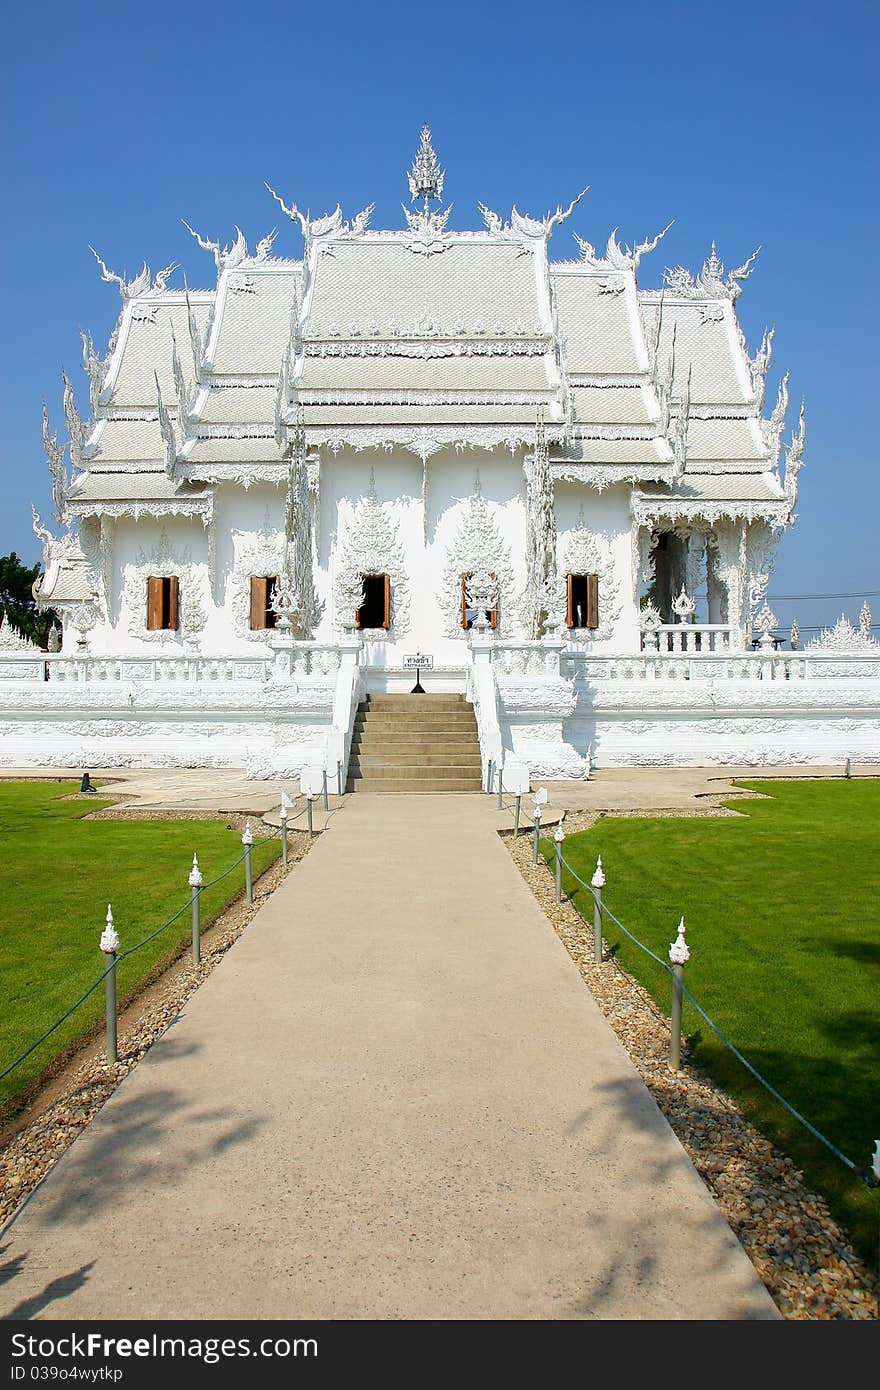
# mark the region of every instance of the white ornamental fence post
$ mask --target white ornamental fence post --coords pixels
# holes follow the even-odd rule
[[[198,964],[200,960],[200,895],[203,883],[203,877],[200,871],[196,853],[194,853],[191,870],[188,879],[188,883],[192,891],[192,958],[194,963]]]
[[[533,824],[533,863],[537,865],[539,856],[539,844],[542,807],[547,803],[548,795],[546,788],[539,788],[534,795]]]
[[[241,840],[244,847],[246,897],[248,904],[253,904],[253,882],[251,852],[252,854],[253,836],[249,820],[248,818]]]
[[[599,855],[594,873],[591,880],[591,885],[594,891],[594,964],[602,964],[603,940],[602,903],[602,890],[606,883],[606,879],[603,869],[601,855]]]
[[[117,1048],[117,992],[116,987],[117,955],[120,944],[120,938],[115,928],[111,906],[108,902],[106,921],[100,940],[100,950],[104,953],[106,961],[105,990],[106,1061],[114,1065],[118,1061]]]
[[[282,861],[285,868],[287,867],[288,859],[288,845],[287,812],[286,798],[282,792],[282,799],[280,809],[280,833],[281,839]]]
[[[565,832],[563,826],[565,812],[563,812],[554,834],[555,856],[555,878],[556,902],[560,903],[562,899],[562,848],[565,838]]]
[[[679,923],[676,941],[670,945],[669,958],[673,966],[673,983],[669,1061],[670,1068],[674,1071],[680,1071],[681,1044],[683,968],[691,956],[685,938],[685,926],[683,915]]]

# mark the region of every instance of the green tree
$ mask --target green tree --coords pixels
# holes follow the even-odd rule
[[[53,616],[51,612],[39,612],[32,594],[32,586],[40,572],[40,564],[27,568],[14,551],[5,556],[0,556],[0,610],[5,610],[9,621],[25,636],[30,638],[40,646],[45,647]]]

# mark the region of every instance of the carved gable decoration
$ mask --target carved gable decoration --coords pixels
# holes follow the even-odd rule
[[[404,561],[403,551],[392,516],[376,495],[374,473],[371,469],[369,491],[355,503],[336,554],[334,589],[335,621],[340,628],[353,623],[355,613],[362,603],[364,574],[388,574],[390,581],[390,628],[362,629],[361,636],[367,640],[395,640],[405,634],[409,625],[409,583]]]
[[[516,608],[513,573],[508,546],[484,498],[477,478],[474,493],[465,501],[456,533],[448,548],[442,590],[438,596],[446,633],[450,637],[465,638],[466,632],[461,625],[461,576],[481,571],[493,575],[497,584],[498,607],[497,630],[498,636],[510,636],[513,616]]]

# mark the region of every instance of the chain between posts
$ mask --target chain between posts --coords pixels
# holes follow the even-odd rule
[[[745,1068],[754,1079],[805,1129],[851,1172],[870,1188],[880,1186],[880,1140],[877,1141],[873,1163],[873,1171],[869,1171],[853,1161],[796,1109],[748,1060],[711,1018],[683,981],[683,966],[691,955],[684,939],[683,917],[679,924],[677,939],[670,948],[670,962],[665,961],[638,939],[602,901],[601,889],[606,884],[603,872],[601,885],[587,884],[560,854],[560,862],[574,880],[593,897],[596,916],[606,915],[631,942],[669,974],[672,984],[672,1003],[670,1065],[677,1070],[680,1063],[680,1016],[681,1002],[685,998],[718,1039]],[[674,1050],[677,1035],[678,1058],[674,1060]],[[680,1012],[677,1027],[675,1021],[676,1009]],[[579,907],[572,901],[572,905],[581,917]],[[601,873],[601,858],[596,870]]]
[[[194,888],[193,892],[184,904],[166,921],[140,941],[123,951],[119,950],[118,933],[116,937],[117,944],[115,950],[103,952],[109,958],[106,967],[87,989],[32,1043],[0,1072],[0,1080],[4,1079],[29,1057],[104,983],[108,1004],[110,988],[108,981],[112,977],[113,982],[114,1002],[116,997],[116,975],[118,967],[123,961],[147,945],[173,924],[188,910],[192,910],[194,917],[198,909],[196,905],[201,894],[224,879],[244,862],[247,855],[243,854],[215,878]],[[273,834],[258,837],[257,843],[265,843],[277,837]],[[111,1008],[107,1012],[115,1015],[117,1011]],[[194,870],[198,867],[194,855]],[[112,911],[108,904],[112,925]]]

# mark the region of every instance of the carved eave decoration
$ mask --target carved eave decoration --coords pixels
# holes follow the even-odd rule
[[[502,357],[543,356],[552,350],[552,342],[548,335],[500,337],[489,335],[445,337],[426,336],[424,331],[401,332],[389,337],[363,338],[305,337],[303,342],[306,360],[321,358],[410,358],[423,360],[454,357]]]
[[[644,482],[669,482],[671,478],[671,463],[620,465],[600,465],[561,460],[551,462],[551,472],[554,480],[582,483],[601,494],[607,487],[622,483],[632,484]]]
[[[514,454],[522,447],[534,443],[534,427],[527,424],[465,426],[353,426],[346,428],[313,426],[306,423],[306,433],[311,446],[328,450],[333,456],[348,448],[356,452],[369,449],[381,449],[387,452],[399,448],[423,460],[445,449],[453,449],[459,453],[471,448],[489,451],[504,447]]]
[[[646,498],[634,492],[631,501],[631,515],[638,526],[656,526],[662,529],[672,529],[677,522],[700,523],[710,526],[723,519],[748,522],[763,521],[774,528],[784,526],[788,518],[788,506],[786,501],[720,500],[677,498]]]

